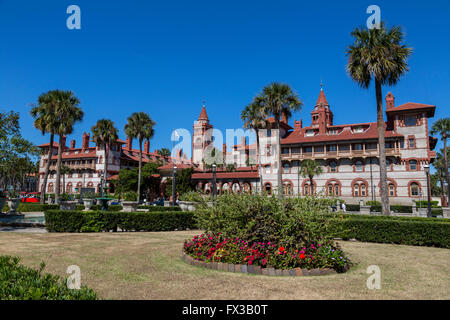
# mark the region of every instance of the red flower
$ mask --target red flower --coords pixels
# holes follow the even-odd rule
[[[305,257],[305,255],[303,253],[299,255],[300,259],[304,259]]]
[[[285,248],[283,247],[279,247],[279,251],[281,252],[285,251]]]

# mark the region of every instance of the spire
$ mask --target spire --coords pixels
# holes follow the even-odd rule
[[[198,119],[199,121],[202,120],[209,121],[205,106],[205,101],[203,101],[203,105],[200,115]]]
[[[319,105],[323,104],[323,105],[327,106],[328,104],[328,103],[325,96],[323,89],[323,83],[321,80],[321,88],[318,99],[316,105],[316,106]]]

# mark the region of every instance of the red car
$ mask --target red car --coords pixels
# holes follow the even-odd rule
[[[26,203],[39,203],[40,201],[39,197],[40,193],[38,192],[30,192],[28,193],[22,193],[21,195],[22,197],[21,202]]]

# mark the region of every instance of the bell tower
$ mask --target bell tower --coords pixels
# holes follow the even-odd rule
[[[333,114],[331,111],[323,90],[323,85],[321,82],[321,88],[317,102],[311,114],[312,119],[311,126],[319,129],[319,134],[326,134],[328,126],[333,126]]]
[[[209,119],[206,110],[205,106],[205,102],[203,102],[202,110],[197,121],[195,121],[193,126],[192,155],[192,162],[202,167],[203,163],[202,161],[204,157],[205,150],[212,142],[212,132],[213,126],[209,123]]]

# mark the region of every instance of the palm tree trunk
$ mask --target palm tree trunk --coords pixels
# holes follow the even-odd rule
[[[278,144],[277,142],[278,163],[277,180],[278,195],[279,199],[283,197],[282,186],[282,178],[281,151],[281,139],[280,126],[280,122],[279,115],[276,116],[277,130],[278,130],[277,135]]]
[[[444,160],[445,172],[447,183],[447,207],[449,207],[450,205],[450,178],[448,165],[447,152],[447,137],[446,133],[443,134],[444,150]]]
[[[51,160],[53,148],[54,136],[52,133],[50,136],[50,145],[49,149],[47,165],[46,166],[44,175],[43,186],[41,191],[40,202],[41,204],[45,204],[45,193],[47,185],[48,178]]]
[[[257,129],[255,129],[256,135],[257,151],[257,157],[258,171],[260,182],[260,191],[262,194],[263,190],[263,182],[261,169],[260,152],[260,147],[259,130]]]
[[[314,187],[313,176],[309,176],[310,182],[310,188],[311,192],[310,196],[313,196],[314,194]]]
[[[105,186],[106,188],[107,182],[108,165],[109,149],[109,145],[107,144],[104,145],[105,151],[105,173],[104,171]],[[103,181],[102,183],[102,188],[103,186]],[[107,188],[106,190],[108,190]]]
[[[387,191],[387,177],[386,166],[385,143],[385,128],[383,114],[382,90],[380,81],[376,79],[375,82],[376,91],[377,109],[377,128],[378,132],[379,154],[380,182],[381,201],[382,211],[382,215],[390,215],[388,194]]]
[[[140,197],[141,181],[141,177],[142,159],[142,138],[139,138],[139,161],[138,178],[138,190],[137,199],[138,203],[140,201]],[[175,200],[174,201],[175,203]]]
[[[65,173],[62,175],[63,179],[63,194],[67,193],[66,192],[65,185]]]
[[[61,140],[62,142],[62,136],[60,136],[58,148],[57,170],[56,177],[55,203],[58,204],[59,204],[59,200],[61,179],[61,172],[62,152],[62,145]]]

